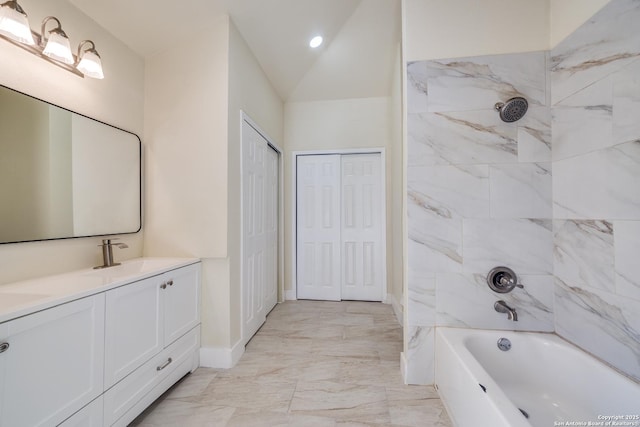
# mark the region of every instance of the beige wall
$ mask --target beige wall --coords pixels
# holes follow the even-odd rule
[[[403,255],[403,224],[404,220],[403,201],[404,196],[403,187],[403,163],[404,153],[402,141],[403,137],[403,79],[402,52],[400,43],[396,53],[394,72],[392,80],[390,103],[390,125],[391,137],[389,157],[391,175],[390,192],[387,197],[391,205],[391,225],[387,232],[387,240],[392,244],[390,249],[392,268],[391,280],[388,285],[388,292],[392,294],[398,304],[403,304],[403,282],[404,278]]]
[[[550,48],[554,47],[561,41],[580,26],[611,0],[550,0]]]
[[[262,70],[259,64],[235,26],[231,23],[229,31],[229,87],[228,118],[229,140],[228,177],[228,240],[227,244],[230,264],[231,338],[232,345],[241,339],[241,253],[241,208],[240,204],[241,200],[241,111],[245,112],[277,145],[281,146],[283,141],[283,103]]]
[[[405,47],[405,59],[410,62],[420,60],[543,50],[548,49],[549,27],[549,1],[513,0],[486,0],[480,1],[458,0],[404,0],[405,30],[406,34]]]
[[[93,39],[103,60],[105,80],[83,79],[49,63],[7,42],[0,41],[0,55],[3,64],[0,68],[0,84],[4,85],[116,126],[141,135],[143,128],[143,96],[144,62],[141,58],[86,16],[63,0],[23,0],[19,2],[29,15],[32,28],[38,28],[44,16],[54,15],[60,19],[74,47],[85,38]],[[40,242],[0,245],[0,283],[6,283],[99,265],[102,254],[97,246],[99,238],[74,239]],[[142,253],[142,239],[139,233],[121,237],[130,247],[117,253],[118,260],[139,257]]]
[[[408,62],[422,60],[520,52],[548,50],[570,34],[596,12],[611,0],[547,0],[541,1],[519,0],[487,0],[479,1],[457,0],[403,0],[406,39],[405,44],[405,58]]]
[[[246,111],[277,142],[282,141],[283,106],[246,44],[227,16],[218,20],[189,46],[177,46],[148,59],[146,73],[146,96],[145,137],[148,143],[145,254],[151,256],[193,256],[203,258],[202,347],[228,350],[239,341],[241,332],[240,256],[240,110]]]
[[[387,207],[387,276],[388,292],[391,292],[393,281],[393,239],[389,236],[393,229],[392,222],[393,217],[391,190],[396,179],[400,179],[401,173],[392,169],[393,148],[392,123],[393,110],[390,97],[377,97],[324,101],[302,102],[290,102],[285,104],[284,122],[285,126],[285,157],[284,162],[285,200],[284,215],[285,237],[285,290],[293,290],[292,263],[292,245],[294,218],[292,212],[292,198],[294,185],[292,181],[292,152],[296,151],[383,147],[386,151]]]
[[[217,20],[189,45],[178,45],[147,59],[145,77],[146,200],[144,256],[187,256],[203,258],[202,346],[230,346],[230,320],[229,272],[227,246],[227,149],[228,143],[227,122],[228,66],[229,45],[228,40],[229,22],[227,16]]]

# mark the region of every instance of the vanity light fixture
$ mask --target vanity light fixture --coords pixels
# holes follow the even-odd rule
[[[98,79],[103,79],[104,76],[102,68],[101,59],[95,48],[95,44],[90,40],[83,40],[78,47],[77,59],[78,63],[76,68],[86,76]],[[92,45],[90,48],[83,50],[83,47],[88,44]]]
[[[27,15],[20,5],[17,2],[17,0],[10,0],[0,5],[0,35],[20,43],[33,46],[35,42],[32,36]]]
[[[75,62],[71,51],[70,42],[65,32],[63,31],[59,20],[52,16],[48,16],[43,20],[41,33],[42,35],[40,46],[44,48],[42,53],[51,58],[66,64],[72,64]],[[51,21],[56,21],[57,27],[50,31],[48,39],[45,39],[45,25]]]
[[[8,0],[0,5],[0,37],[34,54],[79,76],[100,79],[104,78],[100,56],[95,48],[95,44],[89,40],[82,41],[78,47],[76,56],[71,51],[70,42],[59,20],[53,16],[48,16],[42,21],[41,34],[31,31],[26,14],[16,0]],[[52,21],[57,25],[46,34],[46,25]]]

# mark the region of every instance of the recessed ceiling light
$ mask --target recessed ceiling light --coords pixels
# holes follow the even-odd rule
[[[319,47],[322,43],[323,42],[323,38],[320,36],[315,36],[310,40],[309,45],[311,48],[315,48]]]

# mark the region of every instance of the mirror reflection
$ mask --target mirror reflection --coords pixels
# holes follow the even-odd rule
[[[0,85],[0,243],[6,243],[138,232],[141,226],[141,141],[136,135],[45,102]]]

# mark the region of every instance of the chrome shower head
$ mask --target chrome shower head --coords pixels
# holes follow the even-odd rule
[[[528,103],[526,99],[522,97],[514,97],[505,102],[506,103],[499,102],[495,104],[495,109],[500,113],[500,118],[505,122],[514,122],[522,118],[526,114],[528,107]]]

